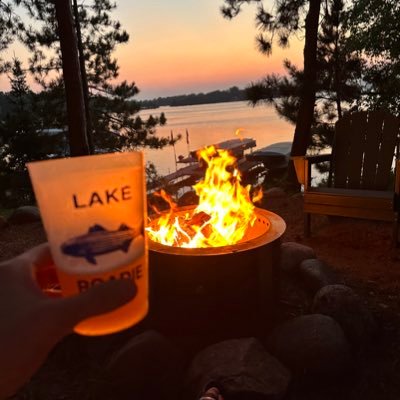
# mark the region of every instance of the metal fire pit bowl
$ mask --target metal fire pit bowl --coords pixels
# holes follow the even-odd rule
[[[276,306],[279,287],[278,266],[280,255],[280,240],[286,228],[284,220],[278,215],[263,209],[256,208],[257,221],[248,231],[242,241],[235,245],[211,248],[198,248],[192,249],[167,246],[149,240],[150,291],[150,318],[159,329],[182,334],[218,331],[237,335],[254,333],[260,327],[270,324],[273,318],[273,312]],[[195,206],[179,208],[178,213],[191,212]]]

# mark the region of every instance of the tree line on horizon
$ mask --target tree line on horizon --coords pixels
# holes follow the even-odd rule
[[[236,85],[226,90],[219,90],[203,93],[194,93],[156,98],[149,100],[138,101],[142,108],[151,109],[163,106],[169,106],[174,107],[179,106],[194,105],[218,103],[226,102],[243,101],[247,100],[245,89],[239,89]]]
[[[75,0],[0,0],[0,72],[10,79],[11,90],[6,96],[0,95],[0,104],[7,103],[0,117],[0,177],[2,188],[19,174],[26,176],[25,162],[60,156],[89,154],[145,147],[161,148],[172,143],[171,138],[156,137],[156,127],[166,123],[165,115],[152,116],[145,120],[137,116],[142,104],[134,99],[139,90],[134,82],[113,83],[119,74],[119,65],[113,54],[117,46],[129,41],[129,35],[111,15],[117,6],[110,0],[93,0],[82,2]],[[234,19],[247,4],[255,3],[256,42],[258,50],[267,56],[271,55],[275,46],[288,47],[293,36],[304,35],[304,66],[297,66],[285,59],[284,66],[286,71],[284,75],[270,74],[251,84],[244,91],[245,97],[253,104],[273,104],[279,115],[295,125],[292,155],[304,155],[311,145],[316,148],[328,145],[332,139],[334,122],[348,112],[360,109],[386,108],[399,116],[400,60],[400,45],[397,37],[400,9],[396,0],[273,0],[222,0],[221,12],[226,18]],[[17,58],[4,61],[2,52],[18,40],[28,49],[30,56],[26,66]],[[228,92],[218,91],[210,93],[216,99],[229,95],[241,97],[244,92],[232,87]],[[201,101],[207,94],[198,94],[172,100],[176,106],[181,101]],[[28,74],[40,85],[41,91],[33,92],[27,83]],[[26,201],[24,188],[21,184],[21,193],[8,199]],[[21,12],[27,15],[28,20],[20,18]]]

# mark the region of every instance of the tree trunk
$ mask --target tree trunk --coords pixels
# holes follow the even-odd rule
[[[342,117],[342,111],[341,102],[338,91],[337,93],[336,102],[338,115],[338,119],[341,119]]]
[[[65,86],[67,109],[67,116],[69,132],[69,136],[70,155],[75,156],[88,155],[89,151],[87,139],[86,126],[85,109],[77,45],[77,40],[73,22],[70,0],[55,0],[56,17],[58,25],[58,31],[62,56],[64,86]]]
[[[310,5],[305,24],[304,70],[304,79],[303,83],[299,109],[291,152],[291,156],[298,156],[305,155],[311,138],[311,126],[312,126],[316,94],[317,64],[317,43],[319,19],[321,0],[310,0]]]
[[[85,107],[86,127],[87,138],[90,152],[92,154],[94,153],[93,134],[89,101],[90,103],[88,84],[84,57],[82,37],[79,18],[79,13],[78,9],[77,0],[73,0],[73,10],[76,30],[77,38],[77,42],[79,57],[79,62],[81,74],[83,93]]]
[[[340,62],[340,54],[341,50],[339,47],[339,17],[336,26],[336,31],[334,55],[334,81],[336,96],[336,103],[338,115],[338,119],[342,119],[341,93],[340,76],[341,67]]]

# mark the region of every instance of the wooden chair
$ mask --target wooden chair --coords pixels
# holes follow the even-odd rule
[[[293,157],[297,176],[300,184],[304,185],[304,232],[306,237],[310,236],[311,214],[319,214],[388,221],[393,222],[393,244],[398,244],[399,215],[400,171],[399,148],[399,133],[400,120],[386,111],[373,111],[369,112],[360,112],[349,114],[337,121],[335,128],[335,136],[331,154],[323,154],[315,156]],[[326,161],[330,161],[328,187],[311,187],[311,165]],[[392,171],[393,165],[395,170],[394,175]]]

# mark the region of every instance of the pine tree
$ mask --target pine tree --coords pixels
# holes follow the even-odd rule
[[[0,53],[3,51],[14,41],[18,34],[18,32],[24,29],[24,25],[19,16],[15,12],[14,7],[15,9],[13,1],[4,0],[0,0]],[[0,74],[11,67],[11,64],[5,62],[0,56]],[[17,5],[20,1],[16,1]]]
[[[4,0],[0,0],[0,51],[5,50],[8,46],[14,39],[14,35],[17,33],[18,25],[21,21],[14,12],[14,4],[10,1]]]
[[[400,114],[400,103],[399,99],[400,85],[400,46],[399,35],[400,5],[397,0],[355,0],[349,12],[349,41],[352,49],[361,53],[366,62],[364,68],[363,83],[364,81],[363,95],[360,102],[361,106],[374,109],[379,108],[385,108],[398,115]]]
[[[138,94],[138,89],[134,83],[123,82],[117,85],[110,82],[119,76],[119,67],[117,61],[112,55],[117,45],[125,43],[129,40],[129,35],[121,26],[119,22],[112,19],[111,15],[116,6],[110,0],[93,0],[76,5],[78,17],[75,21],[75,25],[79,28],[82,46],[81,50],[85,68],[84,72],[87,79],[88,98],[86,102],[89,106],[89,115],[92,122],[90,129],[93,136],[93,146],[98,151],[114,151],[129,148],[147,147],[160,148],[172,143],[169,138],[158,138],[155,134],[156,126],[165,122],[165,118],[156,117],[143,121],[137,114],[140,108],[137,102],[132,99]],[[31,27],[23,36],[23,40],[32,54],[30,61],[30,70],[43,88],[59,92],[63,85],[61,70],[61,58],[59,42],[57,35],[54,4],[45,0],[23,0],[24,5],[35,22],[36,29]],[[65,120],[65,116],[60,116],[60,120]]]
[[[54,124],[54,114],[50,112],[48,105],[52,103],[59,107],[59,97],[55,99],[49,97],[52,91],[44,91],[37,94],[31,91],[26,80],[26,73],[20,60],[14,58],[10,64],[9,78],[11,90],[3,99],[5,106],[0,118],[0,188],[0,204],[6,207],[14,207],[18,205],[32,204],[34,198],[26,168],[26,163],[45,159],[56,156],[65,156],[67,147],[65,136],[62,132],[64,128],[56,130],[49,130],[48,127],[57,128]],[[52,110],[58,108],[53,106]]]
[[[332,0],[324,7],[324,18],[322,22],[318,40],[318,53],[317,57],[318,65],[318,89],[322,112],[326,119],[332,121],[341,118],[348,109],[355,107],[361,96],[362,90],[362,79],[365,62],[359,54],[350,48],[348,39],[349,35],[347,23],[347,14],[345,10],[345,5],[343,0]],[[321,120],[322,116],[318,119]]]
[[[344,4],[342,0],[331,0],[324,3],[322,9],[323,15],[318,33],[316,61],[315,102],[311,127],[309,131],[311,136],[309,144],[315,149],[320,149],[330,144],[332,140],[334,129],[333,123],[348,110],[357,106],[362,93],[362,73],[365,62],[358,53],[349,48],[348,38],[347,15]],[[284,66],[286,74],[282,76],[271,74],[246,88],[247,98],[254,104],[262,102],[274,105],[279,115],[288,121],[294,124],[298,123],[298,118],[305,81],[304,71],[292,64],[289,60],[284,60]]]
[[[15,58],[12,62],[11,73],[9,77],[11,89],[8,95],[9,108],[9,112],[2,118],[0,126],[0,150],[1,168],[3,172],[26,172],[25,163],[46,158],[50,155],[64,147],[58,136],[48,136],[43,133],[43,122],[41,115],[49,112],[42,109],[42,113],[38,112],[40,108],[40,96],[32,92],[26,82],[26,73],[23,68],[20,60]]]
[[[26,79],[26,74],[23,70],[21,61],[15,57],[13,61],[12,71],[12,75],[10,78],[11,91],[10,92],[10,97],[16,108],[17,112],[18,112],[22,115],[28,110],[25,110],[26,106],[26,97],[30,94],[30,90],[27,84]]]
[[[238,14],[244,4],[254,3],[257,5],[256,24],[260,31],[257,40],[258,47],[261,52],[267,55],[272,53],[274,40],[277,40],[279,46],[287,48],[291,36],[302,30],[304,25],[305,40],[304,53],[304,64],[303,77],[301,83],[298,110],[296,118],[296,125],[291,155],[305,155],[310,139],[310,133],[313,120],[316,89],[317,69],[317,40],[321,0],[275,0],[274,5],[275,11],[267,11],[262,0],[225,0],[225,4],[222,8],[222,14],[228,18],[232,18]],[[289,180],[294,180],[293,171]],[[305,13],[306,17],[302,20]]]

